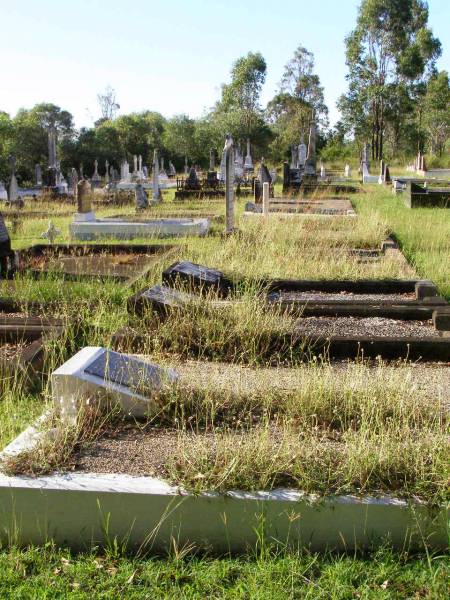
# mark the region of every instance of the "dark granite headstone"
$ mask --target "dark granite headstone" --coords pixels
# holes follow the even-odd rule
[[[4,221],[3,215],[0,212],[0,278],[6,278],[13,269],[14,261],[14,253],[11,247],[11,242],[9,234]]]
[[[103,353],[86,368],[85,372],[103,379],[129,388],[137,392],[142,392],[160,384],[165,374],[169,376],[170,372],[155,365],[152,365],[138,359],[107,350]]]
[[[187,261],[175,263],[163,272],[162,277],[163,283],[172,286],[176,285],[178,282],[187,284],[190,289],[194,289],[198,291],[213,289],[223,296],[228,294],[233,288],[233,283],[220,271]]]
[[[156,285],[141,293],[137,300],[136,304],[138,313],[141,314],[144,312],[143,308],[150,308],[154,311],[163,316],[166,316],[169,311],[175,309],[181,309],[191,302],[195,300],[195,298],[189,294],[163,285]]]
[[[187,178],[185,184],[186,189],[197,190],[200,186],[196,171],[194,167],[191,167]]]

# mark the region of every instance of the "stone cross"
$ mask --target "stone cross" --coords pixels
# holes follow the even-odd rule
[[[153,174],[152,189],[153,187],[152,200],[153,202],[157,202],[161,201],[161,191],[159,185],[159,166],[158,153],[156,149],[154,149],[153,164]]]
[[[48,239],[49,243],[53,244],[56,238],[61,234],[60,230],[56,228],[52,221],[49,221],[48,228],[46,231],[41,234],[41,237]]]
[[[78,212],[83,214],[92,212],[91,201],[91,190],[88,181],[83,179],[77,184],[77,196]]]
[[[226,211],[226,233],[231,234],[234,230],[234,181],[235,177],[234,168],[234,144],[231,135],[227,135],[223,152],[225,165],[225,189]]]

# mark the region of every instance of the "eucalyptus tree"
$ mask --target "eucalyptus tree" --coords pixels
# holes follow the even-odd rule
[[[347,127],[360,136],[369,135],[372,143],[372,154],[374,159],[382,158],[386,121],[388,114],[387,107],[402,85],[408,93],[426,76],[434,71],[435,63],[441,51],[441,44],[428,27],[428,4],[422,0],[362,0],[358,12],[356,27],[346,38],[346,61],[349,71],[347,77],[349,84],[349,90],[340,100],[339,104]],[[393,119],[402,119],[404,115],[396,113]]]

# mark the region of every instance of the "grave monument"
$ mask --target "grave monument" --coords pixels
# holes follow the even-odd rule
[[[17,203],[19,200],[19,192],[17,180],[15,172],[16,168],[16,159],[13,155],[9,155],[8,159],[8,163],[11,171],[10,182],[8,190],[8,201],[11,203]]]

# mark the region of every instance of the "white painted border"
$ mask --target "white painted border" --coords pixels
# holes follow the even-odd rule
[[[76,548],[86,548],[93,544],[103,545],[115,539],[130,546],[156,550],[166,550],[175,542],[180,547],[190,544],[211,549],[216,552],[239,552],[255,545],[263,534],[267,542],[293,546],[306,545],[313,550],[365,548],[387,539],[397,548],[423,548],[424,541],[429,548],[445,548],[448,544],[448,507],[441,507],[433,512],[420,501],[411,502],[387,496],[377,497],[335,496],[321,497],[290,489],[257,492],[231,491],[224,494],[207,492],[195,495],[157,478],[110,474],[68,473],[32,478],[0,474],[0,541],[21,544],[42,544],[49,540]],[[4,450],[0,457],[22,450],[34,448],[39,438],[24,432]],[[38,423],[32,428],[35,434],[39,427]]]

